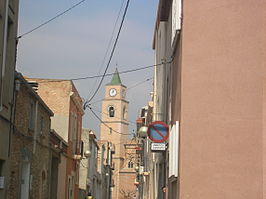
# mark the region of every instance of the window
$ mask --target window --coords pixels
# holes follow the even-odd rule
[[[115,115],[115,110],[113,106],[110,106],[108,111],[109,113],[109,117],[114,117]]]
[[[0,65],[0,110],[2,109],[2,105],[7,103],[10,97],[12,92],[8,92],[4,90],[7,88],[9,88],[11,87],[10,83],[12,82],[10,81],[4,80],[4,78],[6,71],[8,72],[7,68],[9,63],[8,64],[9,61],[8,56],[11,56],[7,53],[11,50],[15,50],[16,49],[12,48],[12,43],[10,43],[12,36],[14,28],[13,27],[13,22],[11,18],[9,16],[6,20],[6,18],[3,18],[4,22],[3,20],[4,25],[6,23],[7,26],[4,26],[3,35],[4,33],[3,41],[3,45],[4,49],[0,57],[2,63]],[[12,75],[10,74],[12,73],[8,74],[6,75]],[[4,93],[7,92],[7,94]]]
[[[73,141],[74,127],[74,115],[71,111],[70,116],[70,128],[69,137],[69,141],[73,142],[71,141]]]
[[[4,76],[6,72],[6,74],[7,76],[14,75],[11,71],[10,73],[10,68],[12,64],[12,60],[15,60],[15,41],[14,37],[16,37],[14,30],[14,21],[12,18],[14,17],[9,16],[8,19],[7,30],[6,45],[5,64],[2,69],[2,75]],[[5,89],[7,88],[11,88],[12,86],[12,81],[5,79],[4,79],[2,91],[3,98],[2,102],[7,105],[11,98],[12,98],[13,94],[12,92],[9,92]]]
[[[68,199],[72,199],[72,186],[71,177],[68,177]]]
[[[79,151],[78,150],[80,143],[78,142],[79,134],[78,135],[79,127],[77,118],[77,114],[73,112],[71,112],[70,115],[70,124],[69,141],[73,142],[72,143],[72,150],[73,154],[75,154]]]
[[[173,46],[173,43],[176,39],[177,35],[177,31],[181,30],[182,16],[182,0],[173,0],[172,3],[172,34],[171,43]]]
[[[141,109],[141,113],[140,117],[145,117],[146,109],[144,108]]]
[[[94,145],[95,149],[94,153],[95,151],[94,158],[97,159],[98,155],[98,150],[96,145]],[[98,161],[94,161],[96,162]],[[96,164],[97,164],[98,163],[96,163]]]
[[[75,173],[75,177],[74,175],[75,183],[77,186],[79,183],[79,169],[76,170]],[[78,169],[79,168],[79,164],[77,162],[77,167]],[[75,186],[76,185],[73,185],[73,190]]]
[[[42,198],[45,193],[45,191],[46,181],[45,183],[46,179],[46,173],[44,170],[41,172],[40,183],[40,191],[39,189],[40,193],[40,195]]]
[[[134,167],[134,163],[131,161],[129,161],[128,164],[128,168],[133,168]]]
[[[79,115],[77,115],[77,123],[76,121],[77,129],[77,136],[76,151],[79,152],[80,152],[80,148],[81,144],[80,145],[81,139],[81,127],[80,129],[81,123]]]
[[[44,131],[43,133],[44,129],[44,119],[42,115],[40,118],[40,135],[43,135]]]
[[[73,153],[76,153],[77,151],[77,125],[78,127],[77,122],[77,115],[75,114],[73,114],[73,119],[72,117],[73,121],[73,125],[72,138],[72,145]]]
[[[126,107],[123,107],[123,119],[126,120],[126,115],[127,117],[126,112]]]
[[[80,152],[81,156],[84,156],[84,142],[82,140],[80,143]]]
[[[169,140],[169,177],[173,176],[178,177],[178,173],[179,167],[178,169],[179,162],[178,164],[179,156],[178,158],[179,150],[179,121],[175,121],[177,122],[172,126],[170,133]]]
[[[4,164],[4,160],[0,160],[0,177],[3,172],[2,173],[3,168],[2,170]]]

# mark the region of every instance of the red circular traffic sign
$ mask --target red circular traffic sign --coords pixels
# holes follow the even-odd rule
[[[149,125],[147,135],[148,133],[148,137],[154,142],[159,143],[165,142],[168,139],[169,135],[169,128],[167,124],[161,121],[157,121],[153,122]]]

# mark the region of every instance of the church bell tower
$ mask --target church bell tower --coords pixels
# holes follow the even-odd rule
[[[101,125],[101,141],[106,141],[111,142],[114,147],[115,145],[115,152],[113,155],[113,159],[114,175],[113,177],[115,186],[112,194],[114,198],[118,198],[119,192],[118,188],[120,181],[119,172],[122,168],[125,162],[125,150],[124,146],[128,139],[128,106],[129,102],[126,99],[126,86],[122,84],[117,68],[112,77],[111,82],[106,85],[105,90],[105,96],[102,102],[102,114],[101,118],[103,122]]]

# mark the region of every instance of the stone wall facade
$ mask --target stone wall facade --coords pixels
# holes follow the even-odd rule
[[[8,188],[8,199],[14,199],[21,198],[22,196],[27,196],[31,199],[49,199],[49,189],[50,155],[49,141],[50,127],[51,122],[50,118],[53,114],[51,110],[47,107],[43,101],[27,83],[19,73],[17,79],[20,89],[16,92],[15,121],[14,130],[12,135],[11,144],[10,169],[10,182]]]

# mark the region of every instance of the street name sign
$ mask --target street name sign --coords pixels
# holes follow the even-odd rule
[[[161,121],[156,121],[154,122],[153,122],[149,125],[147,133],[150,140],[156,143],[162,143],[166,141],[168,139],[169,135],[169,129],[168,125]]]

